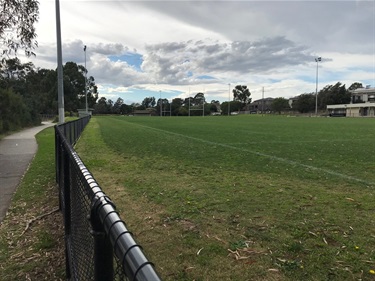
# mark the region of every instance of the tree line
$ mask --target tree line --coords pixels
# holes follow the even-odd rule
[[[220,102],[215,100],[208,103],[206,101],[203,93],[197,93],[194,97],[184,98],[186,99],[176,98],[171,100],[160,98],[156,100],[155,97],[147,97],[140,103],[125,104],[123,98],[118,98],[115,103],[110,99],[107,100],[105,97],[100,98],[94,108],[94,114],[114,114],[131,115],[140,110],[148,110],[152,115],[173,116],[186,116],[190,114],[191,116],[207,115],[220,110]]]
[[[104,97],[98,98],[98,92],[94,77],[89,76],[85,84],[86,69],[81,65],[69,61],[63,66],[64,80],[64,104],[66,115],[74,115],[79,108],[85,108],[85,94],[87,90],[88,107],[94,109],[94,114],[114,114],[131,115],[138,110],[149,110],[151,115],[174,116],[198,116],[214,114],[220,112],[224,115],[230,112],[247,111],[252,100],[249,88],[244,85],[236,85],[232,91],[232,100],[221,103],[217,100],[206,101],[204,93],[199,92],[193,96],[184,99],[176,98],[171,101],[161,98],[147,97],[140,103],[126,104],[122,98],[118,98],[115,102]],[[57,74],[56,70],[36,68],[32,63],[21,63],[18,58],[0,61],[0,133],[18,129],[24,127],[39,124],[41,120],[40,114],[46,114],[55,115],[57,111]],[[363,87],[361,83],[354,83],[347,89],[341,82],[326,86],[318,92],[318,110],[325,110],[328,104],[341,104],[350,103],[351,98],[350,90]],[[279,113],[287,111],[294,111],[302,113],[315,112],[316,93],[305,93],[294,98],[291,107],[288,99],[281,97],[273,99],[271,106],[269,110],[274,113]]]
[[[192,97],[184,98],[186,99],[179,98],[175,98],[170,101],[167,99],[160,98],[156,100],[155,97],[147,97],[140,103],[125,104],[123,98],[118,98],[115,102],[110,99],[107,100],[105,97],[100,98],[94,108],[94,114],[114,114],[131,115],[140,110],[148,110],[152,115],[173,116],[198,116],[207,115],[218,112],[227,112],[230,107],[230,112],[235,112],[239,111],[252,101],[250,97],[251,94],[247,86],[241,85],[237,85],[233,90],[233,101],[220,103],[218,100],[212,100],[207,102],[203,92],[199,92]]]
[[[362,84],[358,82],[353,83],[347,90],[346,85],[339,82],[335,83],[337,84],[331,85],[327,85],[322,89],[318,92],[317,99],[317,109],[320,111],[325,111],[327,106],[327,105],[340,104],[347,104],[351,102],[351,95],[350,91],[359,88],[363,88]],[[292,109],[297,111],[301,113],[307,113],[314,112],[316,104],[316,92],[310,93],[305,93],[298,96],[294,98],[292,105]]]
[[[115,102],[110,99],[100,98],[94,108],[94,114],[114,114],[131,115],[138,110],[149,110],[152,115],[189,116],[197,116],[213,114],[220,111],[225,116],[228,112],[249,111],[252,100],[249,88],[245,85],[236,85],[232,91],[232,100],[220,103],[217,99],[207,102],[203,93],[199,92],[195,96],[183,99],[177,98],[171,100],[165,99],[155,99],[155,97],[147,97],[140,103],[125,104],[123,98],[118,98]],[[278,114],[286,112],[311,113],[315,111],[316,101],[316,92],[304,93],[289,100],[283,97],[274,98],[271,104],[266,110]],[[345,84],[338,82],[335,84],[326,86],[318,92],[317,101],[317,109],[320,111],[325,111],[327,105],[336,104],[345,104],[351,102],[351,97],[350,90],[352,90],[363,87],[361,83],[355,82],[347,89]]]
[[[31,62],[22,64],[18,58],[13,58],[6,60],[1,60],[0,65],[0,133],[4,133],[11,130],[15,130],[24,127],[40,124],[41,120],[41,114],[55,115],[58,107],[57,102],[57,74],[56,70],[42,69],[35,67]],[[98,98],[98,93],[94,78],[91,76],[87,78],[87,83],[85,83],[85,72],[87,71],[84,67],[73,62],[68,62],[63,66],[64,76],[64,103],[66,114],[71,115],[80,108],[85,108],[85,86],[87,91],[88,106],[93,108]]]

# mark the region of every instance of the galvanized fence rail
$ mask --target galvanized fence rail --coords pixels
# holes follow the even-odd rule
[[[138,245],[117,212],[114,204],[104,193],[73,148],[83,130],[90,120],[90,116],[55,126],[56,179],[59,187],[59,197],[60,207],[63,214],[65,230],[66,274],[68,280],[112,280],[157,281],[161,279],[155,270],[153,265],[145,256],[140,245]]]

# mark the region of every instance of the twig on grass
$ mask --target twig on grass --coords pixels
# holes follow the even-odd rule
[[[33,219],[27,221],[26,226],[24,230],[19,237],[23,236],[30,227],[32,223],[45,217],[54,213],[58,212],[61,209],[57,208],[47,213],[41,215]]]

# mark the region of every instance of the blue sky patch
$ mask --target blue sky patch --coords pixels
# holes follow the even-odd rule
[[[197,77],[197,79],[206,80],[211,80],[216,79],[214,77],[207,75],[201,75]]]
[[[140,71],[141,71],[141,65],[143,61],[143,57],[141,54],[135,53],[126,53],[124,54],[119,56],[113,55],[107,57],[112,61],[123,61],[127,63],[128,65],[132,66],[135,70]]]
[[[272,83],[278,83],[282,81],[281,79],[272,79],[272,78],[268,80]]]

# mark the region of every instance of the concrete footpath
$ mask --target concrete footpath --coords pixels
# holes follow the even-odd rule
[[[10,205],[12,197],[23,176],[27,170],[32,159],[37,151],[37,143],[35,137],[35,135],[44,129],[52,126],[55,124],[48,122],[43,122],[42,126],[39,126],[23,130],[17,133],[7,136],[0,141],[0,223],[2,222]]]

